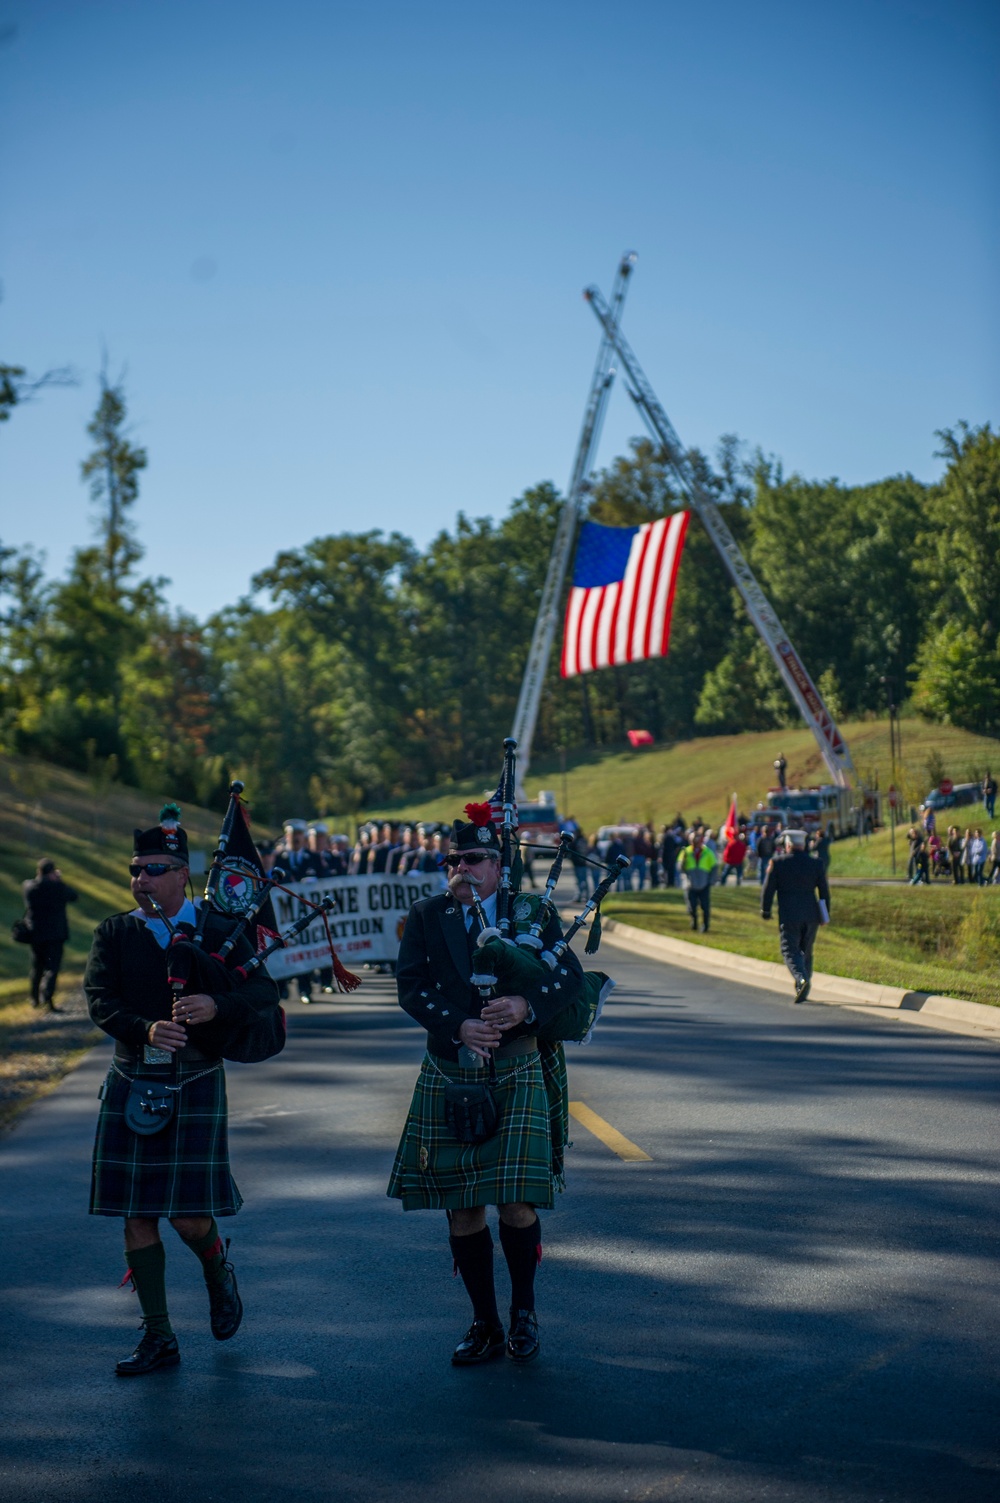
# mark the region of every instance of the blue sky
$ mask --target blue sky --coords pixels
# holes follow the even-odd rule
[[[464,511],[497,515],[530,484],[567,481],[599,331],[579,293],[592,280],[608,289],[621,251],[639,251],[625,329],[683,440],[709,449],[727,431],[780,456],[787,470],[856,482],[904,471],[934,477],[935,427],[1000,416],[997,90],[1000,10],[982,3],[756,4],[702,3],[368,4],[210,0],[2,0],[0,26],[18,28],[0,52],[0,358],[32,368],[73,363],[84,380],[18,411],[0,433],[0,539],[45,547],[53,572],[89,534],[88,496],[78,477],[103,346],[126,378],[135,438],[150,451],[137,515],[149,572],[171,577],[170,599],[201,615],[237,598],[276,552],[332,531],[398,528],[422,543]],[[605,430],[601,462],[621,451],[640,425],[619,391]]]

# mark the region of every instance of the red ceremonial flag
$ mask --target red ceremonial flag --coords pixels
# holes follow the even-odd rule
[[[667,654],[676,582],[689,514],[678,512],[669,517],[631,528],[608,527],[587,521],[582,525],[566,613],[561,670],[563,678],[605,667],[659,657]]]
[[[727,840],[732,840],[736,836],[738,828],[737,815],[737,794],[734,792],[729,813],[725,824],[723,828],[723,833]]]

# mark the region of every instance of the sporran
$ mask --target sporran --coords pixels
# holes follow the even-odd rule
[[[496,1133],[500,1120],[500,1108],[492,1089],[499,1083],[492,1050],[490,1054],[488,1080],[481,1082],[465,1083],[446,1080],[443,1091],[445,1122],[453,1136],[459,1142],[474,1144],[486,1141]]]
[[[176,1092],[172,1092],[163,1084],[149,1078],[136,1077],[131,1079],[124,1110],[124,1119],[130,1130],[140,1136],[151,1136],[163,1130],[173,1117],[176,1103]]]

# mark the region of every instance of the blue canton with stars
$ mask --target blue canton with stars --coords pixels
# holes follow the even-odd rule
[[[586,521],[582,526],[577,551],[572,585],[582,588],[597,588],[623,580],[633,540],[639,528],[610,527]]]

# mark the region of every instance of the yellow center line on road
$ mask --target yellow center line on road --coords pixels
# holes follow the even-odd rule
[[[628,1161],[652,1161],[650,1156],[611,1125],[584,1103],[579,1101],[570,1101],[569,1106],[570,1115],[622,1159]]]

